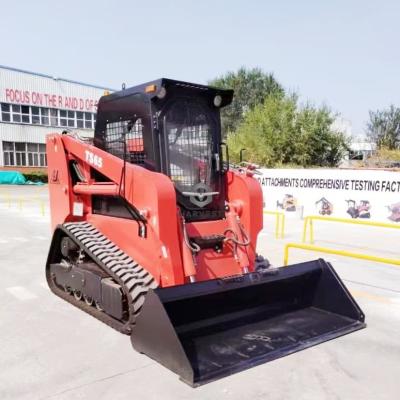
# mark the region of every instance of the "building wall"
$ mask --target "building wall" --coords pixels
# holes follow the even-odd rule
[[[98,99],[109,89],[62,79],[41,74],[32,73],[0,66],[0,102],[5,102],[19,104],[26,104],[54,108],[95,112]]]
[[[12,166],[13,167],[8,166],[4,166],[0,168],[0,171],[15,171],[28,174],[31,173],[42,173],[47,174],[47,167],[25,167],[27,166],[22,167],[18,166],[20,167]]]
[[[98,99],[112,90],[104,88],[63,79],[0,66],[0,168],[31,169],[37,167],[43,167],[43,155],[45,138],[48,133],[61,132],[66,129],[72,130],[83,136],[92,136],[94,128]],[[35,147],[39,154],[35,155]]]

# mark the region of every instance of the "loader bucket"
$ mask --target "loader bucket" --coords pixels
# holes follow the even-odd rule
[[[148,293],[141,312],[132,331],[131,340],[134,348],[138,351],[144,353],[180,375],[181,379],[193,387],[269,361],[365,327],[364,315],[330,264],[322,259],[275,269],[270,269],[263,273],[251,273],[226,279],[219,279],[153,290]]]

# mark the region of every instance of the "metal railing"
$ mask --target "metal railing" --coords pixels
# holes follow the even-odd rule
[[[400,224],[396,224],[381,222],[377,222],[365,220],[355,219],[341,218],[333,217],[317,216],[307,216],[304,221],[303,231],[303,235],[302,239],[303,243],[307,241],[307,230],[309,234],[309,241],[312,245],[314,242],[314,226],[313,221],[317,220],[321,221],[330,222],[338,222],[340,223],[351,224],[369,226],[382,227],[387,228],[400,229]]]
[[[308,244],[296,243],[286,243],[284,251],[284,266],[288,266],[289,252],[289,248],[294,248],[328,254],[332,254],[341,256],[354,258],[366,260],[376,262],[394,265],[400,267],[400,259],[394,259],[382,257],[351,252],[343,250],[339,250],[330,248],[322,247]]]
[[[270,211],[264,210],[263,213],[267,215],[274,215],[276,216],[275,229],[275,238],[278,239],[282,239],[284,238],[285,228],[285,215],[283,212],[275,211]]]

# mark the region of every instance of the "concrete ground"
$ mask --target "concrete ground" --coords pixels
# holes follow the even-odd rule
[[[194,389],[180,382],[177,376],[148,358],[132,350],[129,338],[116,332],[89,316],[79,311],[50,293],[45,282],[44,267],[51,235],[50,231],[46,187],[0,187],[0,399],[100,399],[192,399],[241,399],[319,399],[352,399],[375,400],[400,398],[400,267],[337,257],[327,256],[364,311],[368,328]],[[386,229],[358,227],[331,223],[316,222],[315,229],[316,244],[395,258],[399,258],[400,231]],[[273,239],[274,217],[265,216],[265,229],[259,238],[259,251],[271,260],[275,266],[282,264],[284,242],[301,240],[302,222],[298,217],[287,218],[286,238],[282,240]],[[316,258],[316,254],[292,249],[290,263]]]

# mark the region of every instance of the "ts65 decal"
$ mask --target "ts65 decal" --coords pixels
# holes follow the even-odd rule
[[[103,164],[103,160],[102,157],[99,156],[90,151],[86,150],[85,151],[85,155],[86,161],[90,164],[99,168],[102,168]]]

